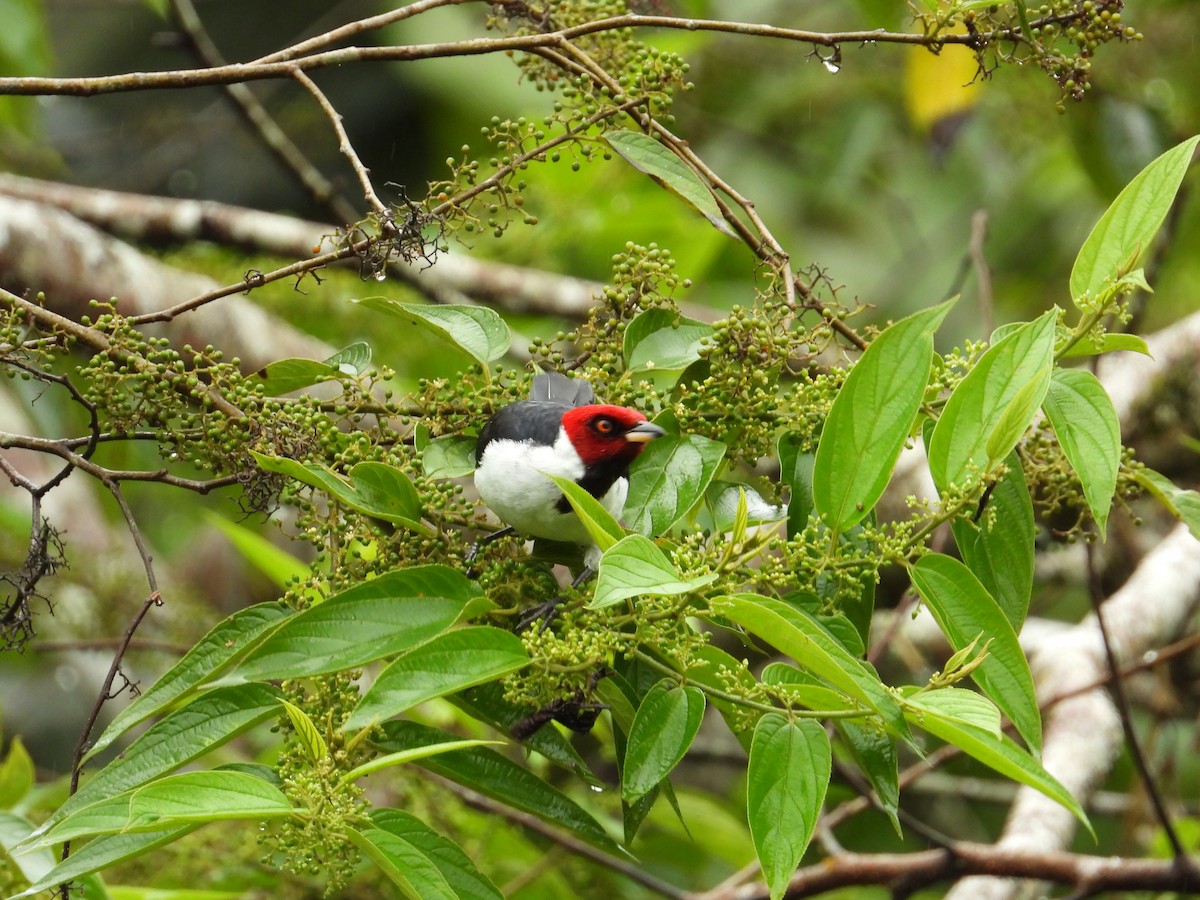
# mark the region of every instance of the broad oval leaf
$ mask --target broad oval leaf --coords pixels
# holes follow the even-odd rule
[[[464,477],[472,474],[475,468],[475,455],[476,438],[459,435],[451,435],[430,441],[421,452],[421,464],[425,474],[429,477],[438,479]]]
[[[627,324],[623,339],[623,353],[628,370],[682,371],[699,358],[699,349],[703,340],[712,336],[714,329],[707,323],[685,317],[670,309],[652,308],[643,311]]]
[[[219,623],[174,665],[114,718],[84,759],[90,758],[106,748],[130,728],[148,718],[226,670],[261,641],[293,613],[278,603],[264,603],[238,611]]]
[[[924,398],[934,353],[933,334],[956,301],[952,300],[907,317],[891,325],[876,338],[850,372],[834,400],[819,440],[813,471],[813,498],[816,511],[835,532],[841,532],[861,521],[876,504],[885,489]]]
[[[1157,157],[1125,187],[1098,221],[1081,248],[1070,276],[1070,294],[1078,307],[1086,309],[1116,280],[1138,267],[1171,207],[1200,139],[1196,135]]]
[[[970,675],[1009,718],[1030,747],[1036,752],[1041,747],[1041,721],[1032,676],[1015,631],[1004,613],[976,577],[961,561],[945,555],[929,553],[909,568],[913,582],[953,648],[960,651],[978,638],[988,643],[988,654]]]
[[[629,478],[629,490],[623,515],[630,527],[641,534],[655,537],[665,534],[700,501],[724,458],[726,448],[724,444],[700,435],[681,436],[668,434],[650,443],[631,467]]]
[[[793,658],[799,665],[862,703],[879,716],[893,733],[907,739],[909,732],[898,704],[876,674],[868,665],[854,657],[817,622],[803,611],[779,600],[757,595],[734,595],[713,599],[709,604],[716,614],[724,616]]]
[[[999,605],[1015,631],[1019,632],[1025,620],[1030,600],[1034,577],[1036,527],[1032,503],[1019,458],[1012,452],[1005,461],[1008,471],[994,486],[987,503],[987,508],[977,523],[962,515],[952,520],[952,530],[963,560]]]
[[[483,592],[460,572],[441,565],[425,565],[396,570],[353,587],[290,618],[250,654],[234,673],[246,681],[302,677],[348,669],[407,650],[447,630]]]
[[[251,451],[259,467],[266,471],[282,474],[323,491],[343,504],[364,514],[431,535],[430,529],[419,521],[422,514],[420,499],[408,477],[398,469],[381,463],[365,462],[357,464],[345,478],[324,465],[305,464],[291,458],[272,456]]]
[[[953,484],[966,487],[965,480],[974,472],[983,473],[994,463],[1007,457],[1038,408],[1048,388],[1053,360],[1053,348],[1058,310],[1051,310],[1032,322],[1022,326],[1007,335],[987,351],[951,394],[927,442],[930,471],[939,492]]]
[[[747,811],[752,838],[772,900],[782,897],[807,848],[823,805],[831,772],[832,756],[828,736],[820,724],[812,720],[790,721],[779,713],[765,713],[755,728],[749,756],[747,776]]]
[[[649,539],[640,535],[628,535],[607,550],[601,558],[594,597],[587,607],[594,609],[601,609],[640,595],[665,596],[676,595],[698,589],[716,580],[717,574],[710,574],[684,580],[662,551]]]
[[[527,665],[529,658],[520,639],[510,632],[487,626],[473,626],[444,633],[403,654],[382,671],[361,699],[344,726],[344,730],[356,730],[376,721],[388,719],[422,702],[502,677]]]
[[[335,379],[343,373],[335,366],[314,360],[301,358],[290,358],[271,362],[247,379],[251,385],[261,384],[267,396],[278,397],[312,386],[320,382]]]
[[[657,684],[646,694],[638,708],[629,732],[622,773],[622,796],[629,803],[651,791],[670,773],[683,757],[698,732],[705,711],[705,696],[699,688],[688,686],[682,687],[667,678]]]
[[[278,691],[263,684],[244,684],[213,689],[163,718],[135,740],[122,755],[97,772],[49,818],[39,830],[40,834],[72,812],[99,800],[144,784],[201,756],[280,712]]]
[[[936,698],[932,703],[922,699],[939,692],[932,691],[914,694],[906,699],[906,714],[912,723],[964,752],[1008,778],[1035,789],[1070,811],[1095,836],[1086,814],[1075,798],[1026,751],[1005,735],[997,736],[988,729],[974,724],[957,715],[947,715]]]
[[[625,536],[625,531],[613,516],[602,506],[600,502],[572,479],[551,475],[549,476],[560,489],[592,539],[602,551],[606,551]]]
[[[457,893],[452,889],[445,877],[424,852],[399,835],[379,828],[368,828],[361,830],[347,827],[343,829],[344,835],[394,883],[412,900],[459,900]]]
[[[432,829],[417,817],[398,809],[382,808],[370,812],[371,823],[379,830],[399,837],[418,850],[435,866],[460,900],[502,900],[502,894],[486,876],[481,873],[467,854],[455,843]]]
[[[1086,369],[1056,370],[1042,406],[1054,429],[1064,453],[1079,477],[1088,504],[1102,539],[1105,538],[1107,521],[1115,491],[1121,458],[1120,424],[1113,403],[1096,376]]]
[[[506,354],[510,348],[511,334],[507,325],[496,311],[488,307],[460,305],[432,305],[405,303],[382,297],[369,297],[356,301],[367,307],[393,315],[458,347],[484,366]]]
[[[657,140],[641,132],[615,130],[606,132],[604,138],[615,152],[636,168],[695,208],[717,229],[731,237],[737,236],[726,222],[710,188],[690,166]]]
[[[591,844],[607,851],[617,851],[617,845],[598,822],[577,804],[532,772],[489,748],[478,747],[430,756],[418,761],[417,765],[501,802],[569,831]],[[397,752],[456,739],[454,735],[410,721],[394,720],[382,724],[383,737],[373,743],[386,752]]]
[[[190,824],[182,827],[139,833],[103,835],[72,851],[71,855],[24,891],[12,896],[9,900],[33,896],[58,885],[108,868],[124,861],[135,858],[179,839],[195,830],[200,825]]]

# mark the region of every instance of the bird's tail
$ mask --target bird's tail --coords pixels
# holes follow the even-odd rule
[[[560,373],[552,371],[540,372],[534,379],[529,399],[551,401],[575,407],[592,404],[594,400],[594,390],[586,380],[579,378],[571,378]]]

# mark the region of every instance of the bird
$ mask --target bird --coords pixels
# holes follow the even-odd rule
[[[529,398],[503,406],[487,422],[477,438],[474,482],[481,499],[507,526],[479,540],[468,556],[468,566],[482,545],[510,533],[584,546],[584,567],[572,585],[579,586],[596,572],[601,552],[550,475],[572,479],[594,497],[618,520],[628,497],[628,469],[647,444],[667,433],[649,420],[644,413],[631,408],[597,403],[592,386],[585,380],[550,371],[535,376]],[[519,629],[544,616],[543,627],[548,624],[561,598],[528,611],[518,622]]]

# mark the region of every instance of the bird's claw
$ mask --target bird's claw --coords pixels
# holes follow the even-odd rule
[[[563,601],[563,597],[558,597],[536,605],[522,612],[517,621],[515,629],[518,632],[523,631],[533,625],[538,619],[542,619],[542,623],[538,630],[539,634],[545,631],[559,615],[559,610]]]

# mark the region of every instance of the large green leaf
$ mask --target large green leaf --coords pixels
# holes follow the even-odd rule
[[[726,449],[725,444],[697,435],[680,436],[669,434],[650,443],[631,467],[629,478],[629,491],[623,515],[630,527],[639,533],[653,537],[665,534],[700,501],[722,462]]]
[[[278,788],[258,777],[233,770],[190,772],[169,776],[112,797],[99,800],[69,815],[30,845],[35,848],[97,834],[155,831],[222,820],[265,819],[291,815],[296,811]]]
[[[977,522],[965,516],[956,517],[952,522],[952,529],[963,560],[999,605],[1015,631],[1019,632],[1028,611],[1034,576],[1036,526],[1032,503],[1017,453],[1011,453],[1005,461],[1008,471],[995,485],[988,498],[986,510]]]
[[[757,595],[746,594],[721,597],[709,602],[714,613],[724,616],[793,658],[800,666],[859,701],[879,716],[894,734],[907,738],[909,732],[898,704],[873,670],[865,663],[853,656],[814,619],[802,610],[781,601]]]
[[[488,748],[479,747],[436,755],[420,760],[418,765],[512,807],[532,814],[548,822],[571,832],[589,843],[606,850],[615,851],[618,847],[601,825],[577,804],[542,779],[520,765]],[[411,721],[393,720],[381,725],[383,737],[373,742],[386,752],[397,752],[455,739],[453,735]]]
[[[343,831],[346,837],[392,881],[411,900],[458,900],[458,896],[442,873],[428,856],[400,835],[377,828],[358,829],[346,827]]]
[[[420,498],[411,482],[404,473],[394,467],[375,462],[360,462],[344,477],[325,466],[314,464],[305,464],[293,459],[251,452],[259,467],[264,470],[284,475],[323,491],[348,507],[369,516],[427,534],[432,534],[429,527],[420,522],[422,511]]]
[[[602,551],[606,551],[625,536],[625,531],[613,516],[601,505],[599,501],[573,480],[559,476],[549,476],[560,489],[592,539]]]
[[[1010,719],[1030,747],[1036,751],[1041,747],[1041,721],[1032,676],[1014,630],[1007,617],[973,573],[961,561],[945,555],[932,553],[921,558],[910,570],[912,581],[954,649],[962,650],[978,639],[980,648],[987,642],[987,654],[971,676]]]
[[[614,130],[605,133],[605,139],[613,149],[632,166],[650,177],[656,182],[682,199],[702,214],[714,227],[731,237],[737,237],[725,220],[712,192],[708,186],[692,168],[670,150],[652,137],[641,132]]]
[[[885,330],[871,344],[853,368],[833,402],[818,444],[813,473],[813,498],[816,511],[835,532],[841,532],[862,520],[872,509],[886,487],[903,446],[910,435],[927,387],[934,351],[933,334],[953,305],[953,300],[902,319]]]
[[[382,808],[373,810],[370,814],[371,823],[379,830],[400,838],[419,851],[434,865],[460,900],[502,900],[502,894],[489,879],[481,873],[467,854],[455,843],[433,830],[415,815],[396,809]]]
[[[244,684],[213,689],[163,718],[135,740],[120,756],[94,774],[47,821],[39,830],[40,834],[69,814],[99,800],[144,784],[197,758],[281,712],[278,691],[263,684]]]
[[[1079,477],[1088,504],[1102,539],[1106,532],[1106,524],[1115,491],[1121,458],[1120,424],[1113,403],[1095,375],[1084,369],[1055,370],[1043,408],[1054,429],[1064,453]]]
[[[130,728],[162,710],[204,683],[217,677],[263,640],[293,612],[278,603],[264,603],[240,610],[219,623],[153,684],[117,715],[94,744],[85,758],[90,758],[105,749]]]
[[[1057,310],[1053,310],[1009,333],[986,352],[951,394],[928,442],[928,454],[931,474],[939,492],[953,484],[963,487],[1007,457],[1041,404],[1050,383]]]
[[[641,311],[626,327],[623,338],[623,353],[627,368],[632,371],[646,370],[680,372],[699,358],[699,350],[704,339],[712,336],[714,329],[707,323],[684,317],[672,310],[659,307]]]
[[[1133,469],[1133,476],[1140,485],[1163,504],[1170,513],[1185,524],[1194,537],[1200,540],[1200,493],[1180,488],[1160,473],[1147,468]]]
[[[188,825],[165,830],[140,833],[103,835],[90,841],[82,847],[74,850],[69,857],[24,891],[8,899],[12,900],[35,895],[55,886],[108,868],[117,864],[137,857],[177,840],[195,830],[199,825]]]
[[[705,699],[702,690],[691,686],[683,687],[665,678],[650,690],[639,705],[629,733],[622,772],[622,796],[628,802],[633,802],[655,788],[681,760],[698,732],[705,709]]]
[[[596,589],[588,608],[599,609],[614,605],[630,598],[643,595],[664,596],[676,595],[698,589],[717,580],[715,573],[684,579],[660,549],[649,539],[640,535],[628,535],[606,550],[600,561]]]
[[[441,565],[425,565],[396,570],[353,587],[292,617],[249,654],[234,674],[245,680],[297,678],[353,668],[409,649],[447,630],[482,592],[460,572]]]
[[[1079,252],[1070,276],[1070,292],[1076,304],[1085,309],[1116,281],[1139,266],[1171,207],[1200,138],[1196,136],[1189,139],[1164,153],[1154,160],[1125,187],[1099,220]]]
[[[521,668],[530,662],[521,639],[510,632],[487,626],[473,626],[444,633],[406,652],[384,669],[363,696],[343,728],[355,731],[373,722],[388,719],[422,702],[493,680]]]
[[[946,695],[945,690],[921,691],[905,699],[905,711],[914,725],[959,748],[969,755],[1008,778],[1035,789],[1066,808],[1095,836],[1086,814],[1075,798],[1026,751],[1005,735],[998,735],[989,729],[973,723],[964,717],[964,707],[958,695]]]
[[[35,830],[35,826],[22,817],[0,809],[0,863],[13,867],[12,871],[25,881],[31,883],[36,883],[55,867],[56,860],[49,850],[18,849]]]
[[[828,736],[820,724],[812,720],[790,721],[778,713],[765,713],[756,726],[750,751],[747,775],[747,811],[752,838],[772,900],[781,898],[810,841],[823,804],[830,777],[832,757]]]
[[[459,305],[428,305],[402,302],[382,297],[370,297],[358,300],[363,306],[390,314],[439,338],[448,342],[467,353],[483,366],[506,354],[510,348],[511,335],[507,325],[496,311],[488,307]]]
[[[475,452],[476,440],[473,436],[451,435],[430,441],[421,451],[421,464],[426,476],[433,478],[455,478],[470,475],[475,469]]]

